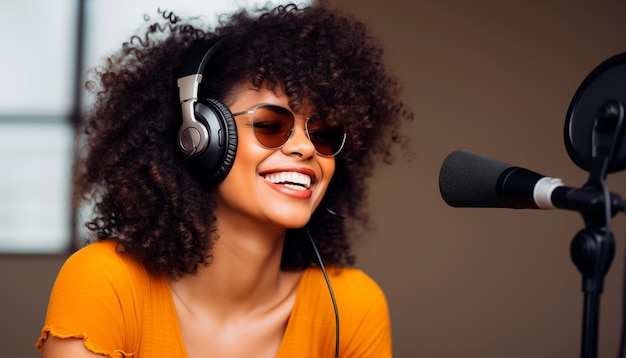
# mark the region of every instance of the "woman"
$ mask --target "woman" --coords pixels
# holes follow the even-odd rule
[[[402,119],[410,118],[398,96],[398,86],[382,65],[381,50],[360,22],[318,3],[310,7],[281,6],[258,15],[242,11],[231,16],[210,32],[168,13],[162,13],[163,22],[151,25],[144,36],[134,37],[98,71],[100,87],[90,83],[98,98],[85,126],[86,152],[77,175],[77,194],[95,202],[95,217],[87,224],[98,240],[73,254],[61,269],[51,295],[47,317],[37,346],[43,357],[328,357],[391,357],[391,328],[385,296],[375,282],[359,270],[350,267],[354,262],[347,233],[356,225],[367,225],[367,215],[362,209],[366,197],[365,182],[377,156],[388,159]]]

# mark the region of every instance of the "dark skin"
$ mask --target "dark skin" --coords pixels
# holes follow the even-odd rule
[[[348,236],[350,225],[367,227],[365,179],[370,175],[375,157],[390,160],[391,145],[400,141],[397,134],[401,119],[411,119],[399,97],[399,87],[382,66],[381,51],[358,21],[320,5],[304,11],[294,6],[280,7],[258,18],[240,12],[211,32],[186,26],[170,13],[162,14],[167,23],[153,26],[144,36],[135,37],[100,70],[96,104],[85,125],[88,156],[80,163],[76,183],[77,199],[96,194],[96,219],[87,225],[100,241],[115,236],[119,241],[118,250],[139,260],[151,274],[168,276],[180,329],[188,357],[275,357],[280,347],[302,272],[317,263],[302,227],[307,225],[318,240],[321,257],[327,265],[350,266],[354,261]],[[249,115],[236,116],[238,146],[233,169],[221,183],[206,183],[189,171],[173,139],[181,122],[176,84],[178,62],[191,45],[228,33],[230,44],[210,68],[218,68],[200,88],[202,98],[217,98],[234,113],[245,111],[260,103],[279,104],[297,115],[293,135],[282,147],[270,149],[261,146],[252,134]],[[346,147],[335,157],[319,156],[305,132],[305,117],[317,117],[332,125],[339,122],[347,129]],[[87,350],[80,339],[48,337],[43,346],[42,357],[100,357]],[[277,173],[294,173],[311,178],[311,188],[301,189],[268,183],[267,177]],[[325,207],[341,213],[348,219],[329,214]],[[165,33],[171,35],[162,41],[154,40]]]
[[[313,115],[330,124],[342,123],[346,130],[346,145],[336,157],[336,171],[323,204],[312,216],[310,230],[315,238],[323,237],[318,246],[324,262],[330,265],[351,266],[354,262],[349,235],[353,226],[367,228],[366,179],[371,173],[375,157],[390,159],[391,144],[401,139],[396,135],[402,118],[409,118],[398,95],[399,89],[382,64],[381,50],[367,34],[361,24],[333,10],[319,6],[304,10],[290,6],[269,12],[259,18],[237,15],[211,33],[190,27],[174,17],[173,23],[153,27],[144,35],[136,37],[100,69],[98,100],[85,124],[87,155],[80,163],[76,184],[77,198],[97,196],[96,219],[87,225],[98,239],[118,237],[121,250],[137,258],[152,273],[169,275],[175,278],[193,272],[200,266],[210,264],[214,257],[211,248],[217,239],[214,222],[215,199],[211,189],[216,185],[190,172],[183,153],[176,147],[175,136],[182,119],[176,84],[179,63],[191,46],[228,33],[228,39],[221,52],[216,53],[204,75],[200,88],[200,98],[215,98],[226,104],[232,102],[234,84],[247,84],[258,90],[264,87],[274,90],[284,90],[292,111],[305,111],[308,101]],[[285,269],[300,270],[317,264],[304,231],[290,227],[281,266]],[[340,213],[345,219],[329,214],[325,207]]]
[[[213,190],[217,204],[215,212],[217,231],[220,237],[212,249],[215,260],[212,265],[200,267],[194,275],[185,275],[170,282],[174,305],[188,357],[276,357],[295,299],[296,289],[303,270],[285,271],[280,266],[286,231],[290,227],[300,227],[306,223],[324,195],[334,171],[334,157],[319,157],[304,131],[305,116],[299,116],[294,134],[281,148],[269,149],[260,146],[249,127],[250,118],[237,118],[238,148],[235,162],[229,175]],[[309,198],[302,198],[302,192],[287,188],[276,189],[268,187],[257,191],[257,184],[264,185],[260,171],[301,171],[306,168],[316,173]],[[270,103],[289,108],[288,100],[282,91],[260,90],[241,85],[229,107],[232,113],[246,110],[260,103]],[[87,350],[80,339],[59,339],[52,337],[45,342],[41,357],[89,357],[98,356]],[[253,196],[259,199],[256,203],[249,204]]]
[[[306,225],[324,195],[335,170],[335,158],[319,156],[305,132],[304,125],[307,113],[297,116],[295,131],[289,140],[280,148],[268,149],[258,143],[249,125],[251,119],[244,116],[236,118],[239,142],[235,162],[228,176],[215,188],[217,229],[220,238],[213,247],[215,259],[211,266],[201,266],[195,275],[186,275],[170,282],[170,286],[183,340],[189,357],[276,357],[288,319],[294,304],[297,286],[303,270],[281,270],[281,260],[287,228]],[[233,112],[244,111],[260,103],[270,103],[288,108],[288,100],[282,91],[259,90],[240,85],[229,108]],[[54,339],[45,341],[42,357],[93,357],[79,339]],[[306,191],[271,185],[264,178],[262,173],[297,172],[313,176],[311,187]]]
[[[294,303],[296,290],[302,271],[282,271],[280,265],[287,228],[304,226],[319,204],[334,173],[335,158],[319,156],[305,133],[304,126],[307,113],[297,117],[295,131],[290,139],[279,149],[267,149],[258,144],[249,125],[250,117],[237,117],[239,141],[236,159],[231,171],[224,181],[218,185],[215,195],[218,199],[216,213],[219,239],[213,248],[215,259],[211,266],[199,268],[197,275],[187,275],[171,283],[185,345],[190,357],[212,356],[245,357],[275,357]],[[230,107],[232,112],[243,111],[261,103],[277,104],[288,108],[288,99],[281,91],[247,89],[244,85]],[[269,185],[263,177],[264,173],[288,172],[309,173],[315,173],[310,189],[304,191],[282,186]]]

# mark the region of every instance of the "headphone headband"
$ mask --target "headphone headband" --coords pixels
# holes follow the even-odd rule
[[[202,74],[205,68],[211,59],[213,55],[223,47],[225,42],[226,36],[217,36],[203,43],[194,46],[189,49],[179,69],[179,78],[181,78],[189,75]]]

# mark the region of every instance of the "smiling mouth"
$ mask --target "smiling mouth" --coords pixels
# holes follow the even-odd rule
[[[299,190],[308,190],[311,186],[311,176],[297,172],[278,172],[274,173],[266,174],[262,176],[265,180],[273,184],[282,185],[292,189]]]

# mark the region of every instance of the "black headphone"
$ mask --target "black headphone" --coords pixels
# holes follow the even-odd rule
[[[177,138],[179,148],[187,157],[191,170],[213,182],[218,182],[225,178],[233,164],[237,147],[237,135],[236,126],[231,111],[221,102],[213,98],[198,99],[199,85],[203,79],[204,69],[214,55],[224,44],[224,37],[216,37],[205,43],[191,48],[181,64],[178,81],[179,93],[182,112],[182,121]]]

